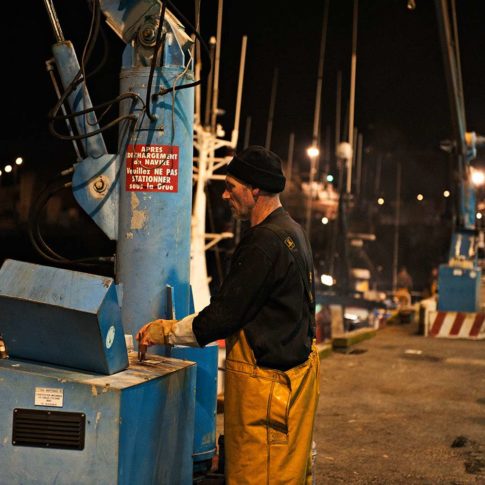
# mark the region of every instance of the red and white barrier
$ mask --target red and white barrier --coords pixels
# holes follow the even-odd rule
[[[485,339],[485,313],[442,312],[436,311],[430,311],[428,315],[428,321],[426,327],[426,335],[432,337],[471,339]]]

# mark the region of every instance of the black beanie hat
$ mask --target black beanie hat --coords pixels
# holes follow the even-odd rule
[[[282,164],[279,156],[261,146],[254,145],[247,148],[235,156],[227,166],[227,173],[244,182],[255,187],[271,193],[278,193],[284,190],[286,180],[282,172],[281,166]]]

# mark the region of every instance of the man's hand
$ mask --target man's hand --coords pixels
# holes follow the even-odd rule
[[[136,339],[140,346],[163,345],[169,345],[168,337],[173,327],[177,322],[177,320],[169,320],[159,319],[148,323],[141,328],[136,335]]]

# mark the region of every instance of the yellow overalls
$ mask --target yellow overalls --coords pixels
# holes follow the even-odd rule
[[[226,351],[224,405],[225,480],[227,485],[242,485],[311,484],[311,447],[314,421],[319,393],[319,360],[315,345],[307,361],[287,371],[274,370],[257,366],[253,353],[248,344],[243,329],[238,334],[226,340]]]

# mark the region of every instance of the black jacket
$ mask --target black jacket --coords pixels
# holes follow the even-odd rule
[[[293,256],[276,233],[265,226],[269,224],[278,226],[292,238],[303,257],[305,273],[313,275],[313,265],[310,247],[300,225],[295,222],[282,207],[274,211],[261,223],[247,230],[236,249],[231,262],[230,270],[217,295],[212,298],[210,304],[194,319],[193,330],[198,342],[202,346],[216,340],[225,338],[243,329],[259,366],[282,370],[286,370],[302,363],[309,357],[314,332],[312,314],[314,310],[306,293],[301,274]]]

